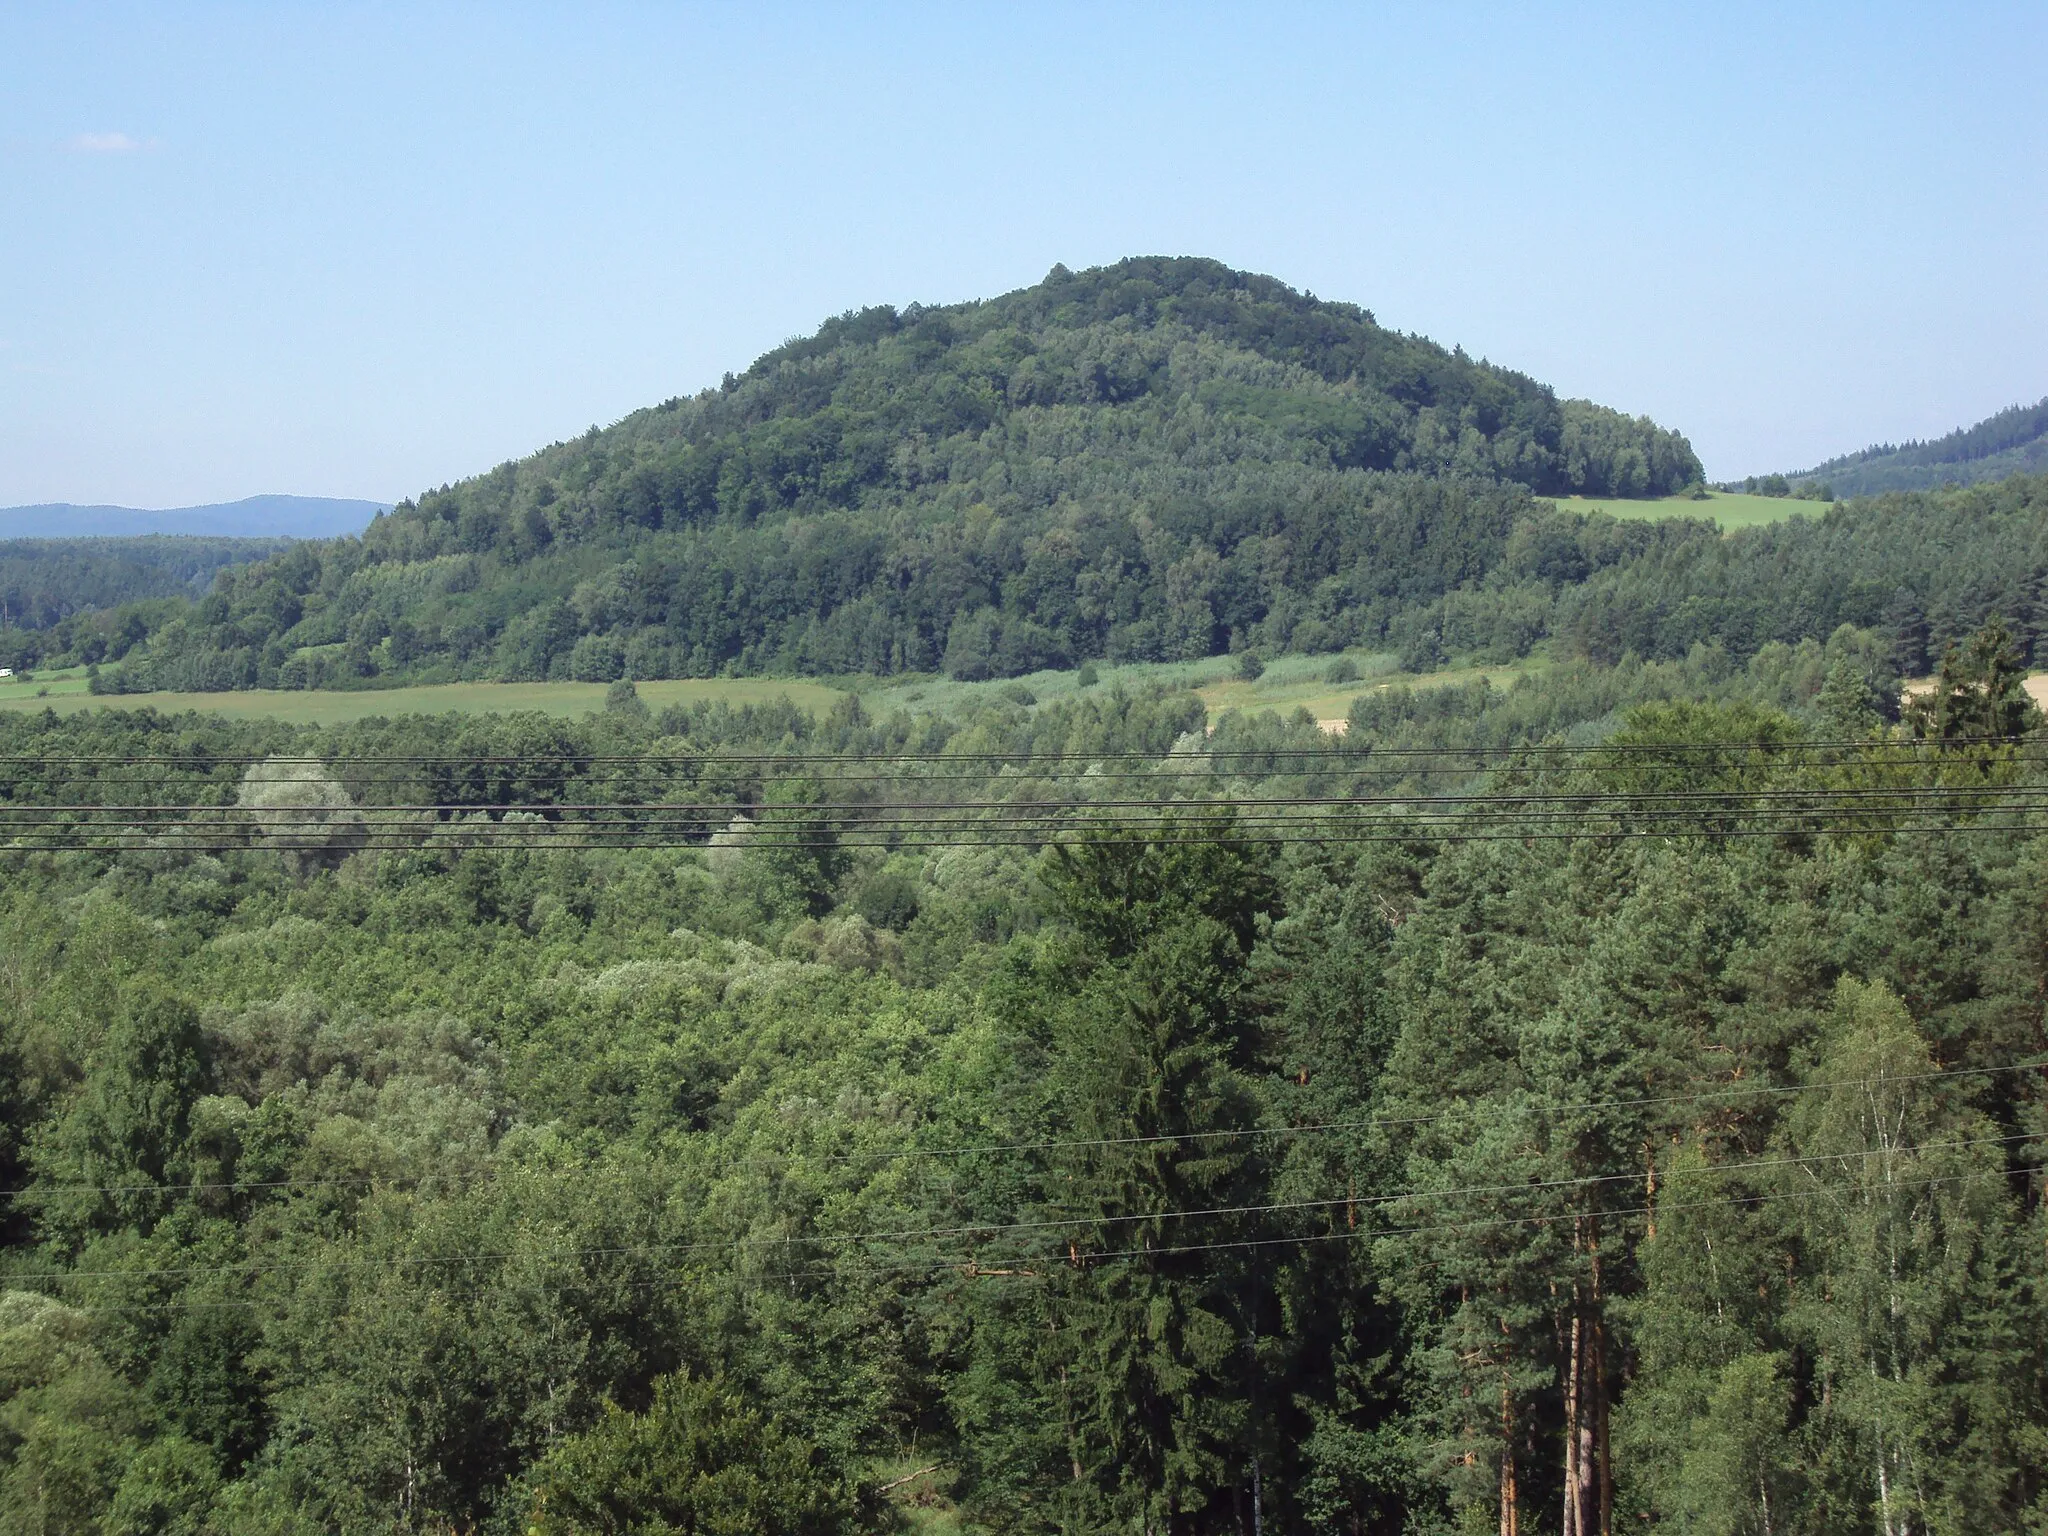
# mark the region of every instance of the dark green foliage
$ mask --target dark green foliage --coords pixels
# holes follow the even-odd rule
[[[1274,1310],[1273,1286],[1255,1267],[1188,1251],[1189,1245],[1248,1240],[1258,1228],[1235,1214],[1260,1184],[1257,1154],[1239,1135],[1260,1118],[1249,1015],[1239,999],[1251,950],[1280,900],[1264,849],[1232,839],[1227,821],[1189,821],[1154,839],[1102,840],[1055,853],[1043,872],[1061,926],[1027,972],[1015,978],[1009,1012],[1019,1053],[1045,1054],[1041,1094],[1046,1126],[1075,1148],[1049,1153],[1031,1178],[1022,1208],[1043,1236],[991,1264],[1043,1278],[1039,1286],[978,1294],[977,1356],[961,1409],[970,1420],[1010,1420],[990,1449],[1017,1437],[1034,1447],[1031,1462],[973,1459],[969,1489],[982,1503],[1036,1496],[1018,1476],[1063,1459],[1070,1485],[1059,1505],[1083,1520],[1096,1508],[1161,1530],[1214,1525],[1251,1489],[1265,1428],[1258,1416],[1258,1327]],[[1028,1382],[1030,1409],[991,1394],[987,1383]],[[1225,1214],[1189,1222],[1177,1213],[1216,1210]]]
[[[819,1465],[817,1452],[747,1403],[746,1398],[721,1380],[677,1376],[658,1379],[647,1412],[629,1415],[608,1404],[598,1424],[552,1450],[535,1469],[531,1529],[545,1536],[826,1536],[853,1528],[854,1505],[841,1481]]]
[[[191,1441],[211,1452],[214,1466],[230,1472],[239,1470],[260,1447],[265,1433],[263,1387],[252,1362],[261,1345],[262,1331],[248,1309],[230,1304],[193,1309],[175,1317],[163,1337],[145,1387],[164,1417]],[[280,1170],[248,1167],[243,1159],[233,1170],[245,1177]]]
[[[1927,658],[1980,627],[1992,614],[2004,614],[2023,653],[2029,655],[2048,615],[2038,602],[2048,570],[2047,477],[2020,477],[1989,485],[1836,504],[1824,512],[1724,535],[1704,525],[1667,524],[1634,555],[1615,561],[1561,592],[1551,630],[1569,650],[1608,663],[1630,653],[1647,658],[1680,658],[1695,644],[1716,644],[1744,657],[1767,644],[1824,638],[1841,624],[1889,629],[1896,637],[1895,666],[1906,676],[1925,674]]]
[[[1932,688],[1914,698],[1905,709],[1905,721],[1916,736],[1950,741],[2018,738],[2039,725],[2042,717],[2025,690],[2026,664],[2003,621],[1995,619],[1965,643],[1948,647]]]
[[[173,608],[161,599],[199,599],[220,570],[273,556],[289,546],[290,540],[157,535],[131,538],[0,539],[0,664],[20,669],[41,664],[46,657],[67,656],[85,663],[120,657],[157,617]]]
[[[50,1195],[46,1217],[55,1229],[76,1234],[122,1224],[148,1228],[164,1212],[187,1171],[187,1139],[192,1109],[205,1085],[204,1044],[197,1010],[180,998],[142,990],[128,993],[88,1060],[85,1080],[65,1116],[53,1123],[32,1154],[38,1172],[61,1191]]]

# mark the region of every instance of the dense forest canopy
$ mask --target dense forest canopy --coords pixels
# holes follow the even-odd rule
[[[78,648],[85,634],[62,630],[64,619],[168,597],[201,598],[219,570],[273,556],[288,546],[288,540],[160,536],[124,538],[0,539],[0,630],[47,632],[43,642],[59,654]]]
[[[1377,325],[1371,314],[1207,261],[1147,259],[1071,274],[987,302],[849,313],[709,389],[403,504],[356,539],[304,545],[220,583],[207,601],[151,625],[127,687],[340,686],[395,679],[697,676],[725,671],[1014,673],[1096,657],[1165,660],[1241,647],[1316,650],[1388,627],[1494,567],[1531,493],[1661,494],[1699,480],[1699,461],[1676,432],[1553,392],[1522,375]],[[103,664],[136,651],[110,636],[62,653]]]
[[[703,706],[652,713],[623,681],[600,715],[372,720],[333,730],[115,710],[0,718],[0,1528],[60,1532],[1132,1532],[1972,1532],[2034,1529],[2048,1515],[2041,1064],[2048,1059],[2038,727],[2009,637],[1995,626],[1949,654],[1936,699],[1901,712],[1889,635],[1844,627],[1826,641],[1558,667],[1515,684],[1367,694],[1338,742],[1304,716],[1206,715],[1192,694],[1091,689],[1053,706],[995,697],[962,718]]]
[[[1836,496],[1855,496],[1997,480],[2016,474],[2048,473],[2048,398],[2033,405],[2014,405],[1970,427],[1960,428],[1935,440],[1873,445],[1863,451],[1835,458],[1802,473],[1783,478],[1808,484],[1826,484]]]

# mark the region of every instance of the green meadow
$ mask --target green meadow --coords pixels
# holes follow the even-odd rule
[[[1522,673],[1542,670],[1549,662],[1540,652],[1520,661],[1502,666],[1456,666],[1426,674],[1402,672],[1391,652],[1285,656],[1272,661],[1256,681],[1240,678],[1235,657],[1221,656],[1171,663],[1096,664],[1096,689],[1169,685],[1190,688],[1205,701],[1211,721],[1232,710],[1305,711],[1327,726],[1345,718],[1353,700],[1363,694],[1400,685],[1430,687],[1466,683],[1485,675],[1502,687]],[[1046,671],[1004,681],[971,683],[928,679],[862,688],[863,701],[872,713],[886,713],[896,708],[954,714],[997,696],[1043,704],[1083,691],[1077,671]],[[1359,673],[1357,680],[1334,684],[1326,679],[1339,659],[1348,659]]]
[[[1613,517],[1645,520],[1682,517],[1712,521],[1726,531],[1783,521],[1796,515],[1819,516],[1830,504],[1785,497],[1767,497],[1711,490],[1703,500],[1682,493],[1658,498],[1632,498],[1564,496],[1550,498],[1562,509],[1583,513],[1601,512]]]
[[[378,689],[90,695],[81,669],[71,669],[0,683],[0,711],[52,710],[66,715],[89,709],[153,709],[163,713],[196,711],[233,719],[271,718],[294,724],[335,725],[377,716],[534,711],[571,719],[603,708],[607,685],[596,683],[457,683]],[[1358,680],[1333,685],[1326,678],[1338,655],[1280,657],[1255,681],[1240,678],[1235,658],[1223,656],[1171,663],[1097,664],[1095,689],[1177,686],[1192,689],[1205,701],[1212,721],[1229,710],[1304,710],[1327,725],[1343,719],[1359,694],[1402,684],[1439,687],[1489,675],[1498,684],[1547,664],[1539,655],[1507,666],[1456,667],[1424,675],[1401,672],[1390,653],[1351,653]],[[857,693],[871,716],[902,710],[956,715],[997,700],[1040,705],[1084,691],[1078,671],[1067,669],[996,681],[962,682],[944,678],[811,680],[755,677],[640,681],[635,686],[650,708],[717,700],[737,706],[783,700],[820,714],[847,693]]]

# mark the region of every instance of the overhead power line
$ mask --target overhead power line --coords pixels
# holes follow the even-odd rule
[[[1325,1231],[1131,1248],[1080,1250],[1049,1256],[1048,1270],[1084,1267],[1109,1261],[1145,1261],[1198,1254],[1388,1240],[1447,1232],[1495,1230],[1553,1223],[1566,1218],[1556,1212],[1539,1215],[1466,1218],[1384,1227],[1337,1228]],[[838,1281],[956,1271],[964,1278],[1043,1278],[1038,1270],[1016,1267],[999,1255],[1000,1268],[983,1266],[984,1253],[930,1255],[885,1263],[848,1264],[835,1259],[754,1274],[756,1281],[778,1284],[825,1279]],[[434,1295],[454,1299],[539,1295],[551,1290],[588,1293],[599,1289],[641,1292],[691,1283],[695,1277],[682,1272],[656,1275],[606,1275],[599,1279],[555,1277],[549,1282],[510,1283],[502,1279],[472,1286],[434,1286]],[[1733,1206],[1762,1207],[1833,1197],[1849,1186],[1823,1186],[1787,1191],[1751,1192],[1708,1199],[1603,1207],[1598,1213],[1603,1219],[1658,1216]],[[181,1311],[252,1310],[279,1304],[275,1299],[243,1298],[197,1300],[183,1297],[171,1301],[132,1303],[92,1301],[84,1304],[94,1312],[150,1314]],[[2009,1179],[2012,1169],[1985,1169],[1888,1181],[1887,1190],[1904,1191]],[[521,1256],[544,1261],[563,1256],[560,1250],[535,1250]]]
[[[670,1259],[705,1253],[737,1254],[755,1250],[969,1238],[985,1240],[1005,1235],[1134,1226],[1153,1222],[1275,1215],[1344,1208],[1372,1209],[1406,1202],[1557,1194],[1643,1180],[1641,1168],[1620,1173],[1362,1194],[1354,1192],[1305,1200],[1109,1215],[1094,1215],[841,1233],[808,1233],[670,1243],[620,1244],[551,1249],[550,1258],[583,1260],[609,1258]],[[99,1269],[18,1273],[9,1277],[14,1282],[58,1283],[87,1279],[116,1280],[181,1279],[315,1272],[416,1271],[483,1262],[502,1262],[528,1256],[524,1249],[471,1250],[425,1255],[389,1255],[364,1259],[317,1258],[280,1263],[253,1261],[238,1264]],[[1681,1181],[1756,1171],[1918,1156],[1926,1153],[2014,1145],[2048,1139],[2047,1131],[1898,1146],[1885,1146],[1705,1165],[1682,1171]],[[1097,1256],[1126,1258],[1181,1250],[1163,1246],[1140,1250],[1106,1250]],[[1184,1252],[1241,1245],[1224,1242],[1188,1245]],[[1601,1208],[1576,1214],[1625,1215],[1628,1209]],[[1980,1170],[1979,1176],[2008,1177],[2012,1169]],[[1832,1192],[1822,1189],[1782,1192],[1778,1197]],[[1561,1213],[1552,1212],[1522,1220],[1559,1220]],[[1302,1236],[1268,1238],[1271,1242],[1302,1241]],[[1773,1198],[1764,1191],[1751,1199]]]
[[[825,1154],[795,1150],[742,1158],[727,1166],[772,1166],[962,1158],[1288,1138],[1351,1131],[1406,1129],[1462,1118],[1476,1106],[1463,1101],[1456,1109],[1409,1115],[1379,1115],[1293,1125],[1246,1127],[1101,1138],[1069,1138],[929,1147],[914,1145]],[[1791,1083],[1747,1083],[1685,1093],[1517,1105],[1516,1112],[1541,1118],[1714,1102],[1732,1102],[1845,1089],[1914,1084],[2048,1070],[2048,1059],[1990,1066],[1943,1068],[1914,1073],[1889,1073]],[[429,1174],[400,1179],[373,1175],[344,1179],[303,1179],[126,1184],[40,1183],[0,1191],[0,1198],[82,1194],[189,1193],[349,1187],[396,1187],[421,1183],[465,1184],[473,1179]],[[495,1171],[474,1177],[497,1177]]]
[[[1408,793],[1296,796],[1221,793],[1194,799],[1184,795],[1056,801],[1007,799],[906,801],[869,799],[785,804],[727,799],[692,801],[442,801],[363,804],[351,807],[246,804],[233,800],[214,802],[0,802],[0,818],[67,815],[136,816],[236,812],[241,814],[316,815],[351,809],[364,815],[453,814],[524,811],[682,815],[746,814],[783,822],[819,821],[835,815],[868,816],[920,813],[955,815],[974,811],[1062,813],[1165,809],[1181,814],[1285,808],[1431,807],[1448,806],[1764,805],[1817,803],[1823,808],[1847,801],[1929,798],[1970,801],[2041,792],[2040,786],[1927,784],[1760,789],[1533,790],[1426,794]]]
[[[1306,761],[1473,755],[1532,757],[1580,756],[1743,755],[1777,759],[1818,752],[1931,753],[1971,746],[2017,746],[2023,738],[1988,735],[1921,739],[1903,737],[1709,741],[1685,740],[1571,744],[1548,742],[1511,746],[1333,744],[1318,746],[1201,747],[1188,750],[1186,757],[1217,761],[1284,759]],[[337,760],[356,765],[403,765],[466,768],[505,766],[558,767],[692,763],[710,766],[856,765],[909,763],[937,766],[974,763],[1093,762],[1161,762],[1177,754],[1136,750],[1107,751],[845,752],[732,752],[715,746],[671,752],[613,753],[421,754],[345,753]],[[324,760],[317,755],[275,751],[260,756],[196,751],[181,753],[93,754],[0,753],[0,764],[79,764],[127,767],[139,764],[245,766],[276,762]]]

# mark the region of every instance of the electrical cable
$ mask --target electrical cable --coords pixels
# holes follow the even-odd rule
[[[1345,1195],[1308,1200],[1101,1216],[1084,1216],[849,1233],[825,1233],[567,1250],[570,1256],[581,1258],[732,1251],[810,1244],[852,1244],[1121,1226],[1160,1221],[1277,1214],[1334,1207],[1384,1205],[1411,1199],[1443,1199],[1476,1195],[1555,1191],[1634,1181],[1643,1175],[1633,1168],[1629,1172],[1434,1190],[1397,1191],[1375,1196]],[[313,1260],[291,1263],[64,1271],[13,1275],[10,1279],[40,1281],[85,1278],[156,1278],[292,1272],[310,1268],[340,1269],[422,1267],[518,1257],[512,1250],[473,1250],[455,1254],[333,1262]],[[1903,1156],[1987,1146],[2005,1146],[2048,1138],[2045,1131],[1892,1148],[1885,1147],[1710,1165],[1716,1174],[1872,1157]]]
[[[1588,1215],[1604,1218],[1648,1217],[1730,1206],[1751,1207],[1824,1198],[1841,1192],[1836,1188],[1824,1186],[1788,1191],[1752,1192],[1700,1201],[1647,1203],[1580,1212],[1470,1218],[1386,1228],[1361,1227],[1339,1231],[1280,1235],[1130,1249],[1099,1249],[1047,1255],[1051,1268],[1081,1269],[1098,1262],[1148,1260],[1215,1252],[1260,1250],[1330,1242],[1378,1241],[1453,1231],[1472,1231],[1549,1224]],[[908,1262],[850,1265],[835,1261],[816,1261],[802,1270],[767,1271],[753,1277],[758,1281],[777,1284],[819,1279],[839,1280],[960,1270],[965,1278],[1039,1278],[1034,1270],[980,1268],[979,1254],[963,1256],[934,1256]],[[2009,1181],[2017,1173],[2041,1173],[2045,1168],[2032,1166],[2019,1169],[1989,1169],[1887,1181],[1889,1190],[1921,1189],[1986,1180]],[[89,1310],[101,1312],[158,1312],[191,1309],[261,1308],[265,1300],[195,1301],[181,1300],[151,1303],[85,1303]],[[685,1272],[666,1275],[564,1281],[559,1289],[586,1292],[599,1288],[644,1290],[683,1283],[692,1277]],[[462,1298],[539,1294],[543,1287],[508,1285],[500,1281],[462,1289],[433,1285],[434,1295]],[[550,1250],[537,1256],[548,1259],[577,1258],[582,1250]],[[794,1242],[778,1239],[770,1246],[794,1246]],[[108,1271],[112,1277],[142,1272]],[[333,1275],[337,1267],[329,1265],[322,1275]]]
[[[737,1166],[755,1166],[1007,1155],[1278,1138],[1356,1130],[1409,1128],[1457,1118],[1473,1106],[1462,1103],[1459,1109],[1419,1115],[1366,1117],[1289,1126],[1255,1127],[1123,1137],[879,1149],[853,1153],[821,1154],[794,1151],[740,1159]],[[1708,1102],[2048,1070],[2048,1058],[2039,1061],[1782,1084],[1756,1083],[1678,1094],[1520,1106],[1520,1112],[1548,1116]],[[117,1185],[85,1184],[40,1184],[0,1190],[0,1199],[56,1194],[194,1193],[294,1188],[391,1187],[421,1183],[470,1182],[432,1174],[400,1179],[367,1176],[350,1179],[197,1182]]]

